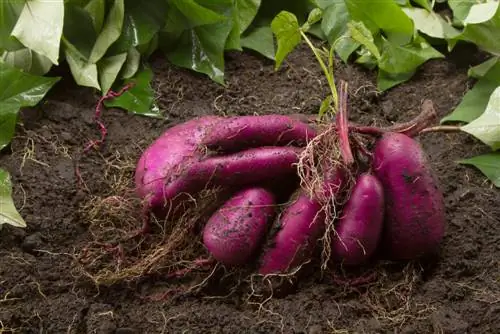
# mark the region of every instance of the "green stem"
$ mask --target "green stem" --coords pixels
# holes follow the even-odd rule
[[[327,67],[323,61],[321,57],[312,43],[303,31],[300,29],[300,33],[311,49],[316,57],[327,79],[331,92],[336,112],[338,109],[338,97],[334,79],[330,74]]]

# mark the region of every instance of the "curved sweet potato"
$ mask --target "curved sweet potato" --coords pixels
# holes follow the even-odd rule
[[[203,233],[203,241],[205,246],[215,259],[227,265],[242,265],[246,263],[255,252],[262,240],[274,213],[275,207],[275,198],[273,194],[265,188],[257,187],[253,187],[239,191],[216,211],[210,218],[204,228]]]
[[[321,205],[315,200],[310,198],[304,192],[299,192],[298,196],[291,204],[287,206],[278,219],[279,230],[273,238],[272,245],[266,249],[260,261],[259,274],[263,275],[284,273],[291,270],[300,265],[310,257],[323,230],[325,218],[325,214],[321,209]]]
[[[384,213],[384,195],[382,185],[375,176],[365,173],[358,177],[347,202],[342,211],[342,215],[336,225],[335,232],[332,236],[331,246],[333,259],[341,261],[348,265],[356,265],[364,263],[367,259],[373,255],[378,245],[383,225]]]
[[[138,161],[135,172],[135,177],[136,191],[139,196],[146,199],[146,204],[151,207],[158,206],[163,203],[162,191],[161,190],[166,178],[176,172],[180,168],[186,168],[193,160],[202,156],[203,152],[198,146],[212,126],[219,121],[222,117],[210,116],[205,116],[188,121],[174,126],[168,129],[145,150]]]
[[[429,163],[427,156],[417,141],[403,134],[395,133],[386,133],[378,140],[374,149],[373,168],[375,176],[379,179],[383,186],[386,206],[384,226],[381,243],[383,251],[392,259],[414,259],[428,254],[437,250],[443,238],[445,231],[445,209],[443,196]]]
[[[166,184],[171,184],[176,182],[183,183],[185,179],[179,179],[196,164],[200,163],[202,159],[207,157],[207,149],[220,149],[228,151],[242,151],[255,146],[282,146],[292,143],[300,144],[315,136],[316,132],[306,124],[290,117],[277,115],[266,115],[264,116],[252,116],[230,117],[206,116],[191,120],[168,129],[148,147],[139,159],[136,169],[135,180],[137,192],[140,197],[146,199],[146,205],[150,207],[160,206],[166,201],[177,195],[177,193],[164,190]],[[211,164],[209,163],[199,168],[206,168]],[[218,159],[217,155],[207,159]],[[265,167],[264,163],[260,163],[260,167]],[[285,150],[288,154],[291,150]],[[178,191],[184,191],[181,187]],[[257,173],[262,176],[261,172]]]
[[[322,203],[318,197],[311,198],[301,187],[294,195],[291,203],[287,206],[279,217],[277,223],[279,229],[276,234],[272,237],[273,243],[265,249],[260,262],[259,273],[263,275],[285,273],[290,271],[308,261],[313,253],[319,239],[325,229],[326,212],[322,209],[324,205],[329,205],[329,203]],[[340,167],[338,168],[326,168],[324,173],[322,186],[320,190],[321,194],[320,198],[326,195],[328,198],[332,199],[342,191],[345,185],[346,177],[345,170]]]
[[[304,146],[308,140],[314,138],[317,134],[316,130],[311,126],[305,122],[291,116],[283,115],[259,115],[257,116],[241,116],[229,117],[222,120],[217,124],[217,130],[206,137],[203,144],[212,149],[221,149],[224,151],[235,151],[252,147],[269,146]]]

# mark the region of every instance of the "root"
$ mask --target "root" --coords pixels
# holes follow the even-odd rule
[[[117,205],[108,207],[106,211],[90,211],[94,216],[93,226],[90,227],[94,240],[78,255],[78,262],[84,269],[83,274],[91,279],[96,285],[110,285],[120,282],[138,280],[146,276],[161,275],[167,278],[176,278],[183,277],[196,270],[210,268],[215,262],[208,258],[197,232],[200,221],[205,221],[207,212],[211,212],[218,201],[217,192],[213,191],[207,194],[177,219],[156,220],[154,226],[161,231],[138,240],[129,237],[137,227],[137,223],[141,221],[140,204],[132,205],[130,202],[107,197],[106,202],[113,201]],[[117,216],[123,217],[124,213],[129,219],[116,220]],[[103,207],[102,202],[95,207]]]
[[[133,157],[121,156],[117,153],[111,158],[103,159],[102,166],[104,165],[102,185],[99,195],[86,195],[78,212],[81,220],[87,222],[89,240],[84,244],[78,246],[73,265],[77,275],[89,279],[96,285],[111,285],[141,280],[146,276],[160,275],[167,278],[186,277],[200,270],[209,270],[215,265],[210,260],[202,244],[199,232],[201,225],[225,198],[218,189],[206,189],[170,212],[166,203],[164,216],[159,213],[152,213],[150,226],[153,233],[145,235],[136,233],[143,223],[143,201],[136,196],[133,176],[135,169]],[[186,211],[181,214],[177,212],[185,207]],[[200,257],[206,261],[199,261]]]
[[[104,141],[107,135],[107,128],[101,120],[101,116],[104,103],[106,101],[120,96],[130,89],[136,84],[130,83],[123,87],[120,91],[116,92],[110,90],[103,96],[99,100],[95,108],[94,119],[99,129],[100,133],[100,139],[95,140],[91,140],[84,148],[82,154],[86,154],[91,148],[98,148]],[[75,167],[75,175],[77,179],[80,186],[83,187],[84,185],[79,166],[79,159],[76,160]]]
[[[320,240],[322,244],[322,270],[326,270],[331,254],[331,238],[335,233],[334,223],[338,217],[339,208],[345,204],[345,192],[349,193],[349,189],[355,184],[355,176],[352,171],[354,162],[354,158],[349,143],[347,101],[347,84],[343,82],[339,93],[339,113],[336,124],[330,123],[318,125],[323,128],[313,140],[311,140],[300,154],[297,169],[301,187],[309,197],[320,203],[322,212],[325,216],[325,231]]]

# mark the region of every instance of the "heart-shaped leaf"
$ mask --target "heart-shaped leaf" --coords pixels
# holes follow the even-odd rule
[[[39,0],[30,0],[25,3],[24,7],[11,34],[16,37],[25,46],[50,59],[53,64],[58,65],[59,61],[59,56],[60,42],[62,34],[64,21],[64,0],[43,1]]]

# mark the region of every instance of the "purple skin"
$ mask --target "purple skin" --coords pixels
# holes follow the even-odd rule
[[[437,251],[444,236],[446,220],[443,195],[433,174],[427,156],[417,141],[403,134],[395,133],[386,133],[376,144],[372,165],[375,175],[381,182],[384,190],[385,206],[385,220],[381,243],[384,252],[393,260],[406,260],[415,259]]]
[[[384,195],[382,185],[375,176],[365,173],[358,177],[350,195],[350,197],[343,210],[343,214],[337,224],[335,233],[333,233],[331,242],[332,258],[348,265],[359,265],[365,263],[374,253],[378,245],[383,225],[384,213]]]
[[[318,239],[324,231],[325,225],[326,214],[322,207],[321,203],[315,198],[311,198],[301,190],[300,190],[296,199],[285,208],[278,221],[280,229],[274,237],[273,245],[266,250],[261,259],[259,273],[263,275],[285,273],[299,266],[310,258],[316,246]],[[323,195],[336,196],[343,188],[345,184],[345,174],[343,169],[339,168],[335,172],[331,169],[326,169],[322,191]]]
[[[181,188],[176,191],[165,190],[165,183],[186,182],[182,179],[176,181],[175,179],[183,176],[187,170],[192,170],[194,164],[198,164],[206,154],[206,148],[221,148],[227,150],[233,150],[237,148],[243,150],[253,146],[285,145],[292,142],[297,143],[303,143],[316,135],[315,130],[304,123],[289,117],[274,115],[265,116],[245,116],[225,118],[214,116],[206,116],[188,121],[170,128],[166,131],[148,147],[138,161],[135,177],[137,193],[141,198],[145,198],[148,207],[157,207],[162,205],[180,192],[187,190]],[[256,180],[262,179],[262,173],[257,173],[261,175]],[[202,189],[193,188],[195,192]],[[274,174],[266,178],[274,177]]]
[[[316,130],[306,123],[293,117],[281,115],[262,115],[260,116],[239,116],[226,118],[220,121],[217,125],[216,131],[209,136],[204,143],[208,147],[214,149],[218,148],[227,151],[241,150],[243,148],[266,146],[303,146],[317,135]]]
[[[206,188],[224,186],[236,187],[259,183],[267,180],[271,180],[280,178],[284,179],[292,176],[296,169],[295,164],[298,163],[300,148],[292,147],[263,147],[261,148],[254,148],[239,152],[222,156],[217,156],[209,158],[193,163],[179,174],[175,174],[162,185],[162,190],[163,198],[172,199],[183,194],[192,194]]]
[[[274,213],[275,207],[275,197],[271,192],[263,188],[256,187],[246,189],[238,192],[211,216],[204,228],[203,235],[203,241],[205,246],[216,260],[226,265],[233,266],[243,265],[248,262],[259,246],[263,238]]]
[[[265,252],[260,262],[259,274],[263,275],[284,273],[298,266],[310,257],[323,230],[325,218],[324,212],[321,209],[321,205],[316,201],[311,199],[305,194],[301,192],[296,200],[285,209],[279,218],[280,230],[274,238],[272,247],[268,248]]]
[[[161,206],[163,199],[162,189],[166,175],[172,173],[180,167],[189,164],[195,157],[201,157],[202,153],[198,148],[198,144],[206,134],[208,129],[222,118],[219,117],[200,117],[172,127],[167,130],[146,149],[138,161],[135,173],[135,178],[136,190],[139,196],[146,199],[149,207]]]

